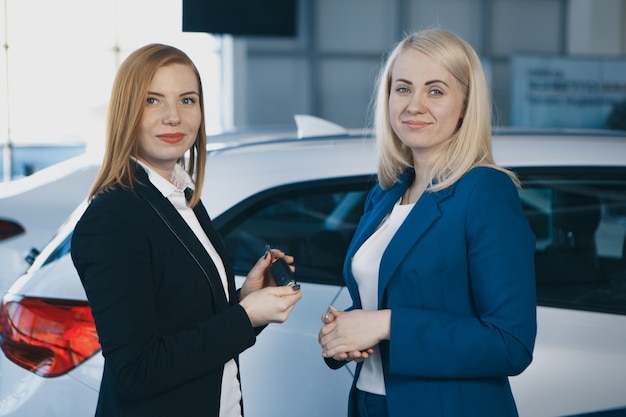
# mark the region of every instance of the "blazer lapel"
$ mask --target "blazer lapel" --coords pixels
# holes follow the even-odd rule
[[[199,266],[205,276],[213,294],[213,301],[217,312],[228,305],[219,274],[213,262],[201,243],[194,233],[167,198],[162,195],[150,182],[142,168],[137,171],[142,171],[138,178],[141,180],[142,184],[135,187],[136,192],[149,203],[170,229],[175,236],[186,249]],[[212,238],[207,232],[212,243],[215,244],[216,239]],[[201,223],[202,227],[206,230],[205,224]],[[219,254],[223,257],[223,251]],[[234,285],[229,282],[229,286]]]
[[[422,237],[442,215],[440,203],[454,194],[455,184],[443,190],[434,193],[426,191],[417,202],[388,245],[383,254],[379,270],[378,301],[379,308],[383,306],[382,302],[386,287],[394,273],[406,257],[410,250],[419,242]],[[397,183],[388,190],[372,209],[363,215],[360,226],[355,234],[353,241],[348,251],[349,260],[367,239],[371,236],[383,220],[391,211],[412,181],[408,180]],[[354,300],[359,300],[354,306],[360,308],[361,304],[357,285],[351,273],[351,268],[347,267],[347,286]]]
[[[419,199],[388,245],[383,255],[380,266],[379,277],[378,306],[382,306],[383,297],[389,281],[397,269],[404,260],[410,251],[431,228],[438,220],[442,214],[440,203],[444,200],[450,197],[453,193],[455,187],[454,185],[446,189],[434,193],[430,192],[425,192]]]
[[[382,257],[379,269],[378,298],[378,305],[382,307],[382,301],[385,289],[391,277],[412,247],[416,244],[423,235],[431,226],[440,217],[441,213],[435,200],[430,193],[424,193],[420,198],[389,243]]]
[[[196,216],[202,227],[222,260],[226,271],[229,295],[229,301],[231,305],[238,303],[234,279],[234,271],[231,259],[224,245],[221,237],[212,225],[210,218],[202,202],[199,202],[194,209]]]
[[[377,228],[383,220],[389,213],[395,204],[406,190],[407,185],[403,184],[397,184],[388,191],[385,194],[381,200],[370,210],[364,214],[361,220],[362,227],[358,228],[354,236],[352,244],[350,249],[353,249],[352,256]]]
[[[410,182],[398,183],[386,192],[381,199],[368,211],[364,213],[347,252],[346,275],[346,284],[353,300],[355,300],[355,308],[361,308],[361,302],[357,284],[352,274],[351,267],[351,260],[355,253],[377,228],[406,190]]]

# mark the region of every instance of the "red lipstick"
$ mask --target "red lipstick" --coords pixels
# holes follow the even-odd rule
[[[168,133],[157,135],[158,138],[164,142],[173,144],[181,142],[184,138],[186,134],[179,132],[175,132],[177,133]]]

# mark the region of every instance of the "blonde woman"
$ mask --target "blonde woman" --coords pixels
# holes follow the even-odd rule
[[[375,98],[374,130],[379,149],[378,184],[373,187],[366,201],[365,210],[347,253],[343,274],[354,305],[345,313],[334,309],[322,315],[323,326],[318,334],[324,357],[331,368],[339,368],[352,359],[358,362],[347,415],[363,417],[449,416],[502,417],[518,415],[507,377],[521,373],[531,363],[536,329],[534,258],[535,239],[524,216],[517,191],[518,181],[513,173],[496,165],[491,152],[491,124],[489,92],[480,60],[471,46],[454,34],[441,29],[429,29],[411,34],[397,44],[382,69]]]

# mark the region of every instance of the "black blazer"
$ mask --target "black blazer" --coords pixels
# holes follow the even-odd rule
[[[118,416],[218,416],[222,376],[224,364],[255,343],[256,333],[243,309],[237,302],[232,265],[203,205],[199,203],[194,210],[201,225],[223,260],[227,272],[230,304],[226,299],[218,272],[202,245],[171,203],[151,184],[145,171],[137,169],[138,183],[133,191],[118,189],[98,195],[91,203],[75,228],[72,243],[72,258],[86,292],[94,317],[105,361],[96,415],[101,417]]]

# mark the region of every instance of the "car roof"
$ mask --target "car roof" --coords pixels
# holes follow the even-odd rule
[[[599,166],[603,167],[616,166],[626,167],[626,132],[599,130],[532,129],[502,129],[494,130],[492,143],[495,161],[501,165],[509,167],[527,167],[550,166],[554,167]]]
[[[210,141],[210,151],[207,163],[206,184],[203,200],[210,214],[216,215],[252,193],[283,184],[309,180],[346,176],[372,174],[376,172],[376,151],[373,137],[368,130],[345,130],[327,135],[310,136],[292,131],[283,131],[281,135],[235,136],[236,140],[231,140],[227,133]],[[508,129],[495,129],[492,140],[495,161],[499,164],[510,168],[535,167],[626,166],[626,132],[552,129]]]
[[[626,131],[585,129],[494,127],[492,134],[493,151],[497,163],[509,167],[530,166],[626,166]],[[326,142],[325,146],[333,146],[333,141],[341,140],[360,139],[370,143],[372,134],[368,129],[347,129],[326,120],[306,115],[295,115],[296,129],[283,126],[239,130],[209,137],[207,147],[208,152],[217,153],[235,149],[255,152],[259,152],[273,144],[280,144],[281,148],[297,142]]]

